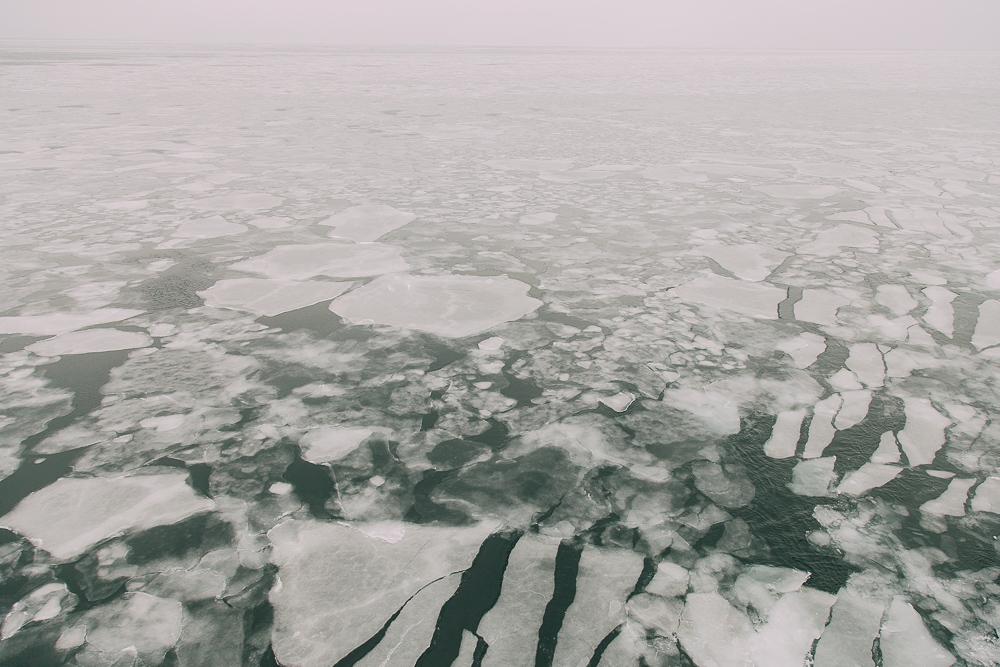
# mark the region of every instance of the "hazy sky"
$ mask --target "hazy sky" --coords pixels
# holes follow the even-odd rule
[[[204,42],[318,43],[352,45],[456,45],[774,48],[1000,49],[1000,0],[200,0],[0,0],[0,38],[78,38]]]

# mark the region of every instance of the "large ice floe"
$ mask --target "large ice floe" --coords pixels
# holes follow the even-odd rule
[[[483,332],[505,322],[518,319],[534,311],[541,305],[541,301],[527,295],[530,286],[504,276],[463,276],[455,275],[429,276],[405,274],[395,274],[381,277],[333,301],[330,306],[331,310],[345,319],[358,324],[373,323],[426,332],[445,337],[465,337]]]
[[[387,273],[406,270],[408,266],[396,247],[375,243],[351,244],[345,243],[316,244],[279,246],[261,255],[233,264],[230,268],[240,271],[261,274],[271,278],[299,280],[321,276],[346,278],[375,276]]]
[[[273,316],[335,298],[351,287],[353,283],[313,280],[261,279],[254,278],[222,279],[208,289],[198,293],[208,306],[244,311],[263,316]]]

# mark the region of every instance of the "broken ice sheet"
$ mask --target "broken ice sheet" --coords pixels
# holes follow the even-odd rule
[[[350,207],[339,212],[319,224],[333,227],[330,233],[332,237],[348,239],[356,242],[369,241],[374,241],[391,232],[415,220],[416,216],[410,212],[402,211],[387,205],[369,203]]]
[[[262,316],[272,317],[336,297],[351,287],[353,283],[312,280],[299,280],[239,278],[218,281],[212,287],[198,293],[208,306],[245,311]]]
[[[352,244],[346,243],[319,243],[304,245],[285,245],[276,247],[261,255],[230,265],[233,270],[260,274],[276,279],[300,280],[321,276],[346,278],[376,276],[381,274],[407,270],[408,266],[398,248],[377,243]]]
[[[786,296],[787,291],[767,284],[737,280],[715,275],[710,275],[693,279],[671,290],[675,294],[682,300],[716,309],[728,310],[748,316],[758,318],[776,319],[778,315],[777,306]]]
[[[84,354],[120,350],[127,350],[149,346],[153,340],[145,333],[112,329],[96,328],[62,334],[48,339],[31,344],[25,349],[42,356],[58,356],[70,354]]]

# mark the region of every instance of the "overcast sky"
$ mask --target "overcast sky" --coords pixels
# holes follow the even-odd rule
[[[1000,49],[1000,0],[198,0],[0,0],[0,38],[81,38],[148,41],[293,43],[345,45],[440,45],[719,48],[914,49]]]

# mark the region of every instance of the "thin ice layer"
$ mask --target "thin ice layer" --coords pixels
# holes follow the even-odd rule
[[[241,278],[221,280],[208,289],[197,293],[209,306],[249,312],[257,315],[270,317],[332,299],[346,291],[353,283],[310,280],[300,280]]]
[[[75,313],[64,312],[41,315],[10,316],[0,317],[0,334],[20,334],[42,336],[51,336],[72,331],[99,324],[121,321],[140,315],[144,311],[116,308],[100,308],[89,312]]]
[[[342,278],[375,276],[393,272],[404,271],[409,267],[396,247],[375,243],[354,244],[346,243],[328,243],[323,244],[289,245],[279,246],[259,256],[233,264],[231,268],[235,270],[259,274],[278,279],[305,279],[321,275]]]
[[[384,276],[333,301],[329,309],[353,323],[374,323],[421,331],[445,337],[462,337],[480,333],[505,322],[516,320],[536,310],[542,302],[527,295],[530,286],[504,276],[489,277],[458,275],[429,276],[401,275]]]
[[[196,494],[187,483],[187,474],[182,471],[147,475],[83,478],[63,478],[31,494],[0,520],[0,524],[23,535],[58,560],[70,560],[104,540],[126,532],[175,523],[185,518],[215,508],[212,501]]]
[[[34,343],[26,348],[30,351],[42,356],[57,356],[75,354],[82,354],[120,350],[126,350],[146,347],[152,343],[152,339],[144,333],[131,331],[98,328],[72,332],[58,335],[52,338]]]

